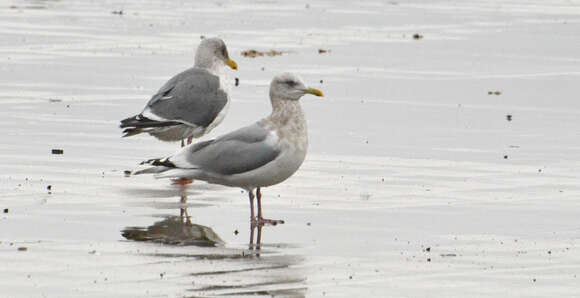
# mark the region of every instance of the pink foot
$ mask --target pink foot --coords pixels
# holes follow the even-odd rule
[[[181,178],[180,179],[176,179],[172,180],[172,185],[187,185],[193,183],[194,180],[193,179]]]
[[[266,219],[260,217],[256,219],[254,218],[251,219],[251,224],[254,226],[259,226],[270,225],[274,226],[280,224],[284,224],[285,222],[284,220],[280,220]]]

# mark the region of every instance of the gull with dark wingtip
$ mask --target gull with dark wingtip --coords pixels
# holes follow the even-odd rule
[[[147,133],[163,141],[180,141],[183,147],[185,138],[190,145],[192,139],[204,135],[221,123],[228,110],[230,99],[228,92],[231,85],[226,77],[225,67],[228,66],[235,70],[237,69],[237,63],[230,58],[224,41],[218,38],[207,38],[202,40],[196,52],[194,66],[176,75],[163,85],[139,114],[121,121],[120,127],[125,129],[123,137],[133,136],[142,133]]]
[[[261,188],[281,183],[295,173],[304,161],[307,151],[308,144],[307,127],[304,115],[299,100],[304,94],[312,94],[318,96],[324,96],[320,90],[306,87],[300,78],[290,73],[285,73],[275,77],[270,84],[270,98],[272,106],[272,113],[267,117],[251,125],[239,129],[213,140],[202,142],[188,146],[170,157],[159,159],[154,159],[144,162],[154,166],[134,173],[138,174],[155,173],[157,178],[177,178],[196,179],[223,185],[242,188],[248,191],[251,208],[251,221],[253,225],[278,224],[284,221],[264,219],[262,215],[261,201],[262,197]],[[254,214],[254,193],[255,189],[257,200],[257,219]]]

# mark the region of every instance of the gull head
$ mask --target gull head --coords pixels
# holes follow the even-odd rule
[[[225,43],[222,39],[218,38],[204,38],[201,42],[196,52],[195,61],[195,66],[206,68],[215,68],[216,65],[226,65],[232,68],[232,69],[237,70],[237,63],[233,60],[229,58],[229,54]]]
[[[307,94],[311,94],[317,96],[322,97],[323,95],[322,91],[314,88],[307,87],[304,83],[301,78],[294,74],[290,73],[285,73],[278,75],[271,81],[270,88],[270,98],[278,98],[288,100],[296,100],[300,99],[303,95]]]

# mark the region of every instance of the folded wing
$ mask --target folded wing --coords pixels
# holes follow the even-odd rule
[[[206,70],[197,68],[190,68],[169,80],[152,98],[148,103],[142,114],[150,118],[163,121],[176,121],[195,126],[208,127],[214,120],[227,103],[227,93],[221,88],[219,78]]]
[[[232,175],[247,172],[258,168],[274,160],[280,154],[281,150],[277,135],[257,124],[245,127],[225,135],[215,140],[205,142],[189,147],[180,153],[170,158],[168,160],[178,168],[194,168],[209,173],[223,175]]]

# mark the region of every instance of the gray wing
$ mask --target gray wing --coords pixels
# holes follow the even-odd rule
[[[145,109],[158,116],[171,121],[179,121],[198,126],[207,127],[217,116],[227,103],[227,93],[220,86],[219,78],[206,70],[197,68],[191,68],[170,79],[151,99],[148,103]]]
[[[253,125],[245,127],[225,135],[215,140],[203,142],[191,147],[188,151],[184,152],[186,163],[191,167],[198,168],[204,171],[224,175],[228,175],[237,174],[250,171],[260,167],[272,161],[280,154],[281,150],[276,137],[257,123]]]

